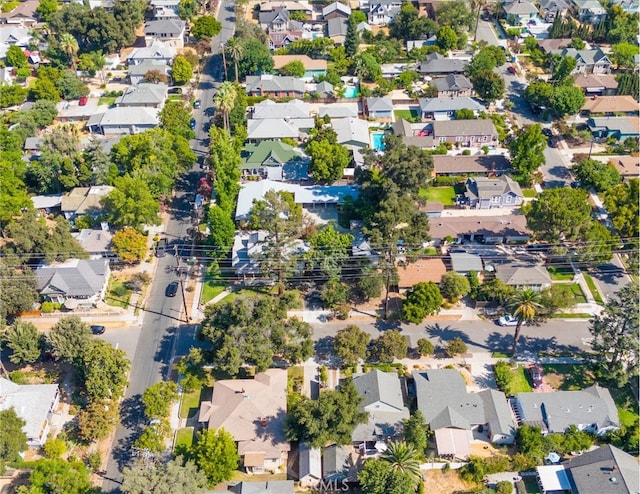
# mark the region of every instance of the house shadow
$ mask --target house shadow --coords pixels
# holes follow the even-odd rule
[[[273,446],[277,446],[284,441],[284,427],[286,415],[286,410],[282,409],[279,409],[276,415],[262,417],[253,421],[255,428],[255,436],[258,441],[269,444]]]
[[[172,351],[175,345],[175,341],[178,334],[178,327],[173,326],[168,328],[160,341],[155,354],[154,361],[162,363],[161,372],[163,376],[169,376],[172,364],[171,359]]]

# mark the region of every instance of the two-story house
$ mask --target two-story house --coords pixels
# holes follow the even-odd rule
[[[184,40],[186,25],[184,21],[178,18],[174,18],[170,17],[151,21],[146,24],[144,29],[145,39],[147,40],[147,44],[150,45],[154,40],[158,40],[166,42],[175,48],[180,49],[184,48]]]
[[[264,74],[256,76],[247,76],[246,81],[246,90],[248,95],[253,96],[267,96],[275,98],[300,98],[304,96],[305,90],[305,84],[302,79],[290,76],[276,76],[269,74]]]
[[[156,19],[171,18],[175,18],[179,17],[179,8],[180,0],[151,0],[150,4],[153,10],[153,18]]]
[[[468,178],[466,182],[466,196],[470,207],[480,209],[488,209],[496,207],[513,207],[521,205],[524,197],[520,185],[507,175],[503,175],[499,177],[478,177]]]
[[[552,23],[557,16],[565,16],[569,10],[569,4],[564,0],[539,0],[538,3],[540,16],[547,22]]]
[[[579,22],[596,25],[602,22],[606,19],[607,14],[606,10],[598,0],[572,0]]]
[[[464,109],[471,110],[476,116],[480,112],[485,110],[484,106],[475,100],[469,97],[440,97],[436,98],[420,98],[419,101],[422,118],[424,120],[448,120],[454,118],[456,111]]]
[[[128,59],[128,65],[138,65],[146,62],[153,61],[166,64],[167,65],[171,65],[174,57],[176,56],[177,50],[168,43],[154,39],[151,44],[145,47],[135,48],[131,53]]]
[[[498,141],[498,134],[492,121],[488,119],[482,119],[478,120],[456,120],[434,121],[432,126],[433,132],[434,144],[448,142],[465,147],[477,147],[497,145]]]
[[[333,2],[326,6],[322,10],[322,18],[326,21],[333,18],[342,18],[347,19],[351,14],[351,8],[343,3],[339,2]]]
[[[445,77],[439,77],[432,80],[430,84],[437,89],[438,93],[437,94],[438,98],[453,97],[470,97],[474,94],[473,85],[469,79],[462,74],[450,74]]]
[[[400,10],[402,2],[398,0],[369,0],[368,23],[371,25],[385,25],[389,24]]]
[[[161,109],[167,97],[168,88],[166,84],[140,83],[135,86],[128,87],[115,101],[114,104],[117,107],[141,107]]]
[[[506,20],[508,24],[516,26],[525,25],[538,14],[538,9],[530,2],[526,0],[516,0],[506,4],[503,6],[506,16]]]
[[[441,76],[445,76],[449,74],[462,74],[468,62],[465,60],[453,58],[448,58],[439,53],[431,53],[426,56],[424,61],[419,64],[416,69],[420,74],[433,77]]]
[[[259,13],[259,21],[262,28],[266,30],[269,42],[269,49],[274,50],[280,48],[285,47],[292,42],[302,38],[303,23],[290,19],[289,12],[286,7],[281,7],[274,10],[267,11]]]
[[[589,49],[577,50],[573,48],[565,48],[561,50],[555,50],[550,53],[557,55],[575,58],[577,63],[576,67],[572,72],[572,74],[582,73],[605,74],[609,74],[611,71],[611,67],[612,63],[609,57],[598,47],[594,49]]]

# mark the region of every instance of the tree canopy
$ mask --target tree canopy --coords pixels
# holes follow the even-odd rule
[[[606,208],[614,226],[621,235],[626,238],[633,238],[637,239],[639,235],[639,226],[638,222],[639,212],[639,207],[637,199],[640,193],[640,179],[633,178],[628,181],[611,188],[605,192],[604,199]]]
[[[11,349],[10,361],[15,364],[26,364],[36,362],[40,357],[43,344],[43,336],[31,322],[18,319],[0,335],[1,340],[0,343]]]
[[[147,240],[147,236],[130,227],[126,227],[114,233],[112,241],[112,249],[119,259],[126,263],[134,263],[142,261],[145,258],[148,251]]]
[[[198,16],[193,24],[191,32],[195,38],[199,40],[212,38],[221,32],[222,25],[214,16],[208,15]]]
[[[576,178],[581,184],[581,186],[588,190],[593,189],[597,192],[601,192],[606,191],[614,187],[621,182],[621,178],[619,173],[614,166],[592,159],[584,159],[573,166],[572,170]]]
[[[190,457],[195,463],[200,471],[205,475],[208,480],[210,485],[214,485],[226,480],[231,479],[233,471],[237,469],[240,460],[234,439],[223,427],[217,430],[206,429],[198,433],[197,439],[190,449]]]
[[[92,340],[92,335],[89,325],[82,321],[79,316],[66,316],[59,319],[57,323],[53,326],[47,335],[47,341],[51,346],[53,355],[58,359],[68,363],[78,363],[82,358],[86,349]]]
[[[150,464],[140,461],[129,467],[125,467],[123,471],[123,481],[121,489],[124,494],[146,494],[150,492],[157,494],[200,494],[206,491],[208,483],[205,473],[200,470],[193,461],[186,461],[183,457],[179,456],[166,463],[156,462]]]
[[[542,129],[540,124],[534,124],[522,130],[511,142],[509,146],[512,162],[512,166],[517,173],[518,180],[524,183],[530,183],[533,173],[542,165],[546,162],[543,152],[546,146],[546,138],[542,133]]]
[[[348,166],[350,161],[349,152],[347,148],[337,143],[337,133],[331,128],[327,127],[321,129],[308,143],[306,147],[306,152],[311,158],[309,170],[313,175],[314,179],[321,182],[333,182],[341,178],[344,173],[344,169]]]
[[[89,471],[83,463],[78,461],[73,462],[60,459],[45,459],[36,461],[29,479],[29,494],[55,493],[76,494],[92,494],[94,489],[89,480]]]
[[[25,421],[18,416],[14,408],[12,407],[7,409],[0,411],[0,471],[4,471],[4,464],[8,462],[18,461],[20,453],[27,450],[27,434],[21,429],[26,425]]]
[[[438,313],[442,302],[442,296],[440,290],[436,284],[432,282],[420,282],[413,286],[406,294],[406,298],[403,303],[402,310],[403,318],[407,321],[417,324],[421,322],[426,316]]]
[[[150,191],[145,181],[141,178],[135,178],[129,175],[117,177],[114,182],[115,189],[102,199],[105,213],[111,225],[118,227],[127,227],[138,228],[144,225],[157,225],[160,221],[159,215],[160,211],[159,204]]]
[[[398,330],[389,330],[383,332],[380,336],[372,341],[368,354],[369,359],[375,362],[391,363],[395,359],[402,359],[407,357],[408,344],[406,339]]]
[[[348,367],[357,364],[359,360],[363,360],[366,356],[367,347],[371,339],[370,335],[355,325],[349,325],[342,329],[338,330],[334,338],[334,351],[343,361],[344,365]]]

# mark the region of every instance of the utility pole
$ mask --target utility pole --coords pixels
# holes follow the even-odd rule
[[[176,261],[176,270],[178,275],[178,279],[181,289],[184,310],[185,312],[186,322],[189,324],[190,320],[187,307],[186,298],[186,294],[182,277],[180,270],[180,258],[178,254],[178,246],[175,244],[174,249]]]

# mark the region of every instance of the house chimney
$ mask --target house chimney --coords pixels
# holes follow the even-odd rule
[[[266,427],[268,423],[268,422],[267,418],[263,418],[265,417],[262,418],[260,423],[262,427]]]

